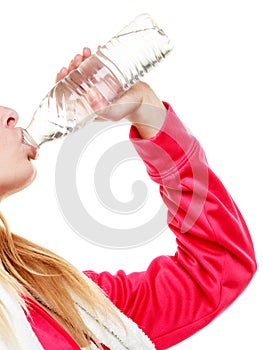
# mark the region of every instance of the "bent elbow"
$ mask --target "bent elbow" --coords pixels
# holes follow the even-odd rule
[[[241,260],[236,257],[233,260],[233,256],[228,256],[228,259],[226,259],[225,264],[224,278],[223,278],[221,290],[221,302],[226,305],[232,303],[247,287],[255,274],[257,270],[257,263],[254,255],[249,255],[245,259]]]

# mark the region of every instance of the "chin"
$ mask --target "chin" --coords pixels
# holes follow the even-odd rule
[[[15,171],[11,171],[0,179],[1,186],[0,197],[1,200],[6,198],[13,194],[21,191],[27,187],[33,182],[35,178],[37,173],[35,168],[30,161],[25,164],[21,167]],[[15,175],[11,176],[12,172]]]
[[[37,173],[36,169],[31,164],[31,169],[30,169],[31,171],[26,174],[24,181],[22,181],[21,186],[19,190],[19,191],[22,190],[27,187],[33,182],[36,177]]]
[[[24,169],[25,170],[18,175],[20,176],[15,178],[17,179],[14,179],[13,183],[9,183],[9,184],[5,186],[4,194],[0,197],[3,199],[8,197],[11,195],[21,191],[26,188],[33,182],[35,178],[37,173],[35,168],[33,167],[31,163],[30,164],[31,166]]]

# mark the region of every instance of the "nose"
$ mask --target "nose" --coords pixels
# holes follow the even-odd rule
[[[18,121],[18,113],[14,110],[10,108],[6,107],[0,106],[0,126],[4,127],[8,127],[12,128],[15,127]]]

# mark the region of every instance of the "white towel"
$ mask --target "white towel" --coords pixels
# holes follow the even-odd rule
[[[124,323],[126,331],[123,330],[123,327],[119,327],[102,316],[99,322],[94,316],[90,308],[86,304],[85,308],[81,307],[79,300],[76,300],[76,304],[78,308],[79,312],[87,326],[94,334],[100,342],[107,346],[112,350],[154,350],[155,348],[150,340],[134,322],[117,309],[116,310]],[[15,298],[4,285],[0,283],[0,299],[5,308],[1,307],[17,338],[19,348],[13,350],[43,350],[42,346],[38,340],[25,315],[23,310]],[[12,350],[8,346],[0,336],[0,350]],[[93,344],[92,347],[96,348]]]

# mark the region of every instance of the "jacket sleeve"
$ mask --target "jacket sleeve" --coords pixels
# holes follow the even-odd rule
[[[168,209],[168,226],[176,237],[177,248],[174,256],[159,256],[152,261],[146,271],[128,274],[121,270],[114,275],[107,272],[97,273],[90,271],[84,272],[102,288],[119,309],[139,325],[155,344],[158,350],[165,349],[172,346],[195,333],[210,322],[223,311],[238,297],[248,284],[256,270],[256,264],[253,246],[246,224],[233,200],[217,177],[208,166],[203,150],[198,142],[186,129],[168,104],[164,103],[167,109],[167,115],[164,125],[155,137],[146,140],[140,139],[136,129],[131,127],[130,137],[137,151],[145,163],[148,173],[152,180],[159,184],[162,198]]]

